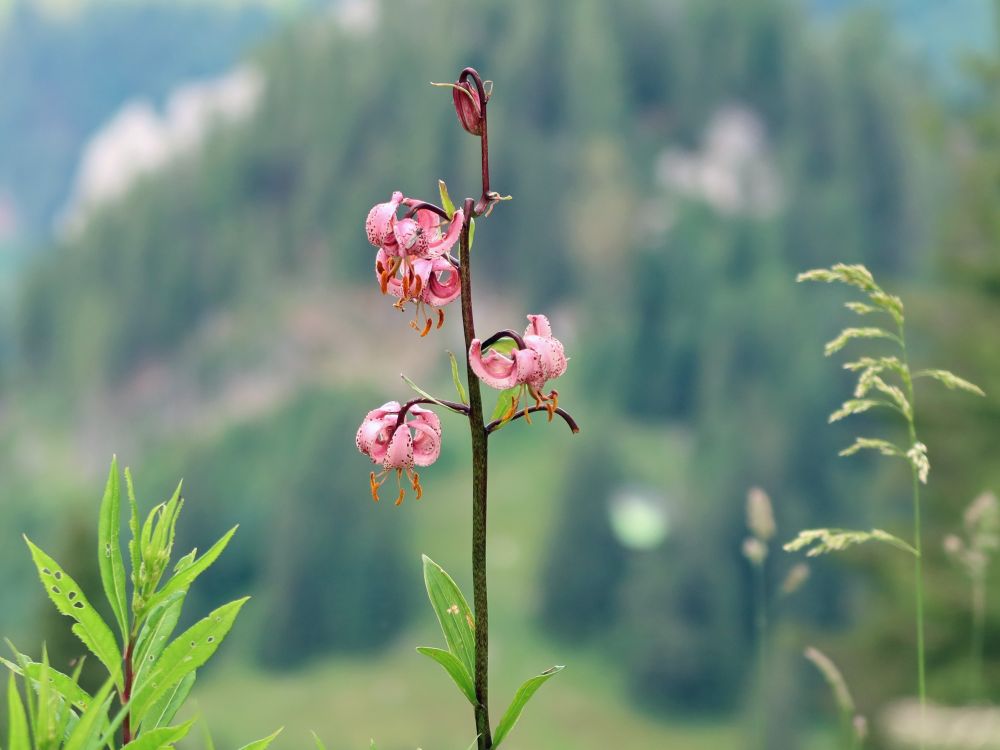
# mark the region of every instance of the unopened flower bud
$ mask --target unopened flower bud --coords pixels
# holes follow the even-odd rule
[[[469,133],[476,136],[482,136],[484,123],[483,114],[477,89],[469,81],[455,83],[452,91],[455,108],[462,127]]]

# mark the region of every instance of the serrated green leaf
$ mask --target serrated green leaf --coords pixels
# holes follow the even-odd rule
[[[806,549],[807,556],[812,557],[839,551],[870,541],[879,541],[901,549],[919,557],[917,550],[904,541],[880,529],[873,529],[869,531],[860,531],[840,529],[812,529],[799,532],[796,538],[783,546],[784,551],[791,552]]]
[[[467,602],[456,583],[440,566],[424,554],[423,563],[425,584],[431,604],[440,624],[449,651],[460,660],[469,674],[474,674],[475,666],[475,644],[473,615]]]
[[[197,672],[193,671],[183,677],[180,681],[153,703],[143,719],[143,730],[150,730],[164,727],[172,721],[190,693],[196,680]]]
[[[876,450],[885,456],[900,457],[904,456],[903,451],[895,445],[886,440],[858,437],[852,445],[840,451],[839,454],[842,457],[852,456],[862,450]]]
[[[458,365],[455,355],[450,351],[447,352],[450,360],[451,370],[454,384],[460,400],[464,404],[468,405],[468,398],[460,377]]]
[[[104,665],[117,684],[121,680],[121,656],[115,636],[101,617],[91,605],[76,582],[50,557],[35,545],[25,535],[24,539],[28,546],[42,583],[50,599],[61,614],[69,616],[77,622],[71,629],[84,644]]]
[[[926,369],[914,373],[914,378],[926,377],[934,379],[940,382],[950,389],[956,389],[961,390],[981,396],[985,396],[984,391],[974,384],[962,378],[947,370],[933,369]]]
[[[541,686],[553,676],[563,670],[564,666],[555,666],[528,680],[518,689],[512,702],[498,724],[493,739],[493,747],[497,748],[507,736],[516,724],[525,706]]]
[[[827,343],[824,348],[824,355],[829,356],[840,350],[849,342],[856,339],[873,339],[877,338],[888,339],[900,344],[900,339],[895,334],[878,327],[864,327],[862,328],[846,328],[835,338]]]
[[[514,386],[513,388],[507,389],[500,392],[498,396],[496,405],[491,416],[491,421],[501,419],[509,413],[513,413],[512,406],[516,410],[516,406],[522,386]]]
[[[241,747],[239,750],[266,750],[270,745],[279,735],[283,730],[283,726],[270,735],[266,737],[247,744]]]
[[[0,657],[0,664],[6,666],[10,672],[31,681],[37,691],[44,675],[46,675],[50,686],[65,700],[79,710],[85,710],[92,700],[91,696],[81,687],[75,679],[49,666],[47,670],[44,664],[31,661],[24,657],[23,667]]]
[[[158,750],[171,747],[185,737],[196,719],[191,719],[183,724],[173,727],[162,727],[142,732],[139,737],[125,745],[123,750]]]
[[[448,215],[450,217],[454,215],[456,209],[453,202],[450,197],[445,180],[439,180],[438,183],[441,202],[442,207]]]
[[[7,695],[8,709],[7,721],[8,725],[8,750],[32,750],[30,739],[27,719],[14,674],[12,673],[9,679]]]
[[[418,652],[432,659],[442,666],[473,706],[479,705],[475,693],[472,676],[467,670],[461,660],[449,651],[430,647],[417,647]]]
[[[103,744],[101,738],[107,726],[107,712],[112,699],[111,693],[114,683],[110,679],[95,696],[87,710],[83,712],[74,728],[67,738],[63,750],[96,750]]]
[[[174,574],[170,580],[157,592],[150,599],[142,608],[143,613],[151,612],[153,608],[177,592],[187,589],[193,581],[213,563],[223,551],[238,528],[238,526],[234,526],[207,551],[188,566]]]
[[[137,682],[142,682],[166,647],[179,619],[186,594],[186,589],[175,593],[154,607],[146,618],[135,645],[133,657],[135,668],[135,678]]]
[[[104,591],[120,630],[123,642],[128,636],[128,612],[126,588],[126,576],[120,542],[120,528],[121,520],[119,471],[117,457],[113,457],[99,513],[98,540],[98,553],[100,574]]]
[[[130,468],[126,466],[124,472],[129,503],[129,520],[130,538],[128,545],[131,567],[131,577],[133,585],[133,604],[141,594],[138,583],[138,577],[142,564],[139,546],[140,537],[139,512]]]
[[[220,607],[177,637],[165,650],[144,682],[136,685],[132,701],[133,715],[137,724],[142,721],[146,713],[155,702],[177,684],[188,674],[201,667],[215,652],[231,628],[238,613],[249,597],[245,597]]]

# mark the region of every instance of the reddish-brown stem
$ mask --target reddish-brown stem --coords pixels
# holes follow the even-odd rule
[[[560,416],[566,423],[573,433],[577,433],[581,430],[573,417],[561,407],[554,408],[554,413]],[[541,405],[519,410],[511,417],[507,421],[513,421],[521,418],[525,416],[525,410],[529,413],[544,411],[548,411],[548,407]],[[486,432],[490,434],[500,427],[504,422],[504,420],[499,419],[492,421],[486,425]]]
[[[525,349],[526,345],[522,337],[514,331],[509,329],[507,330],[499,331],[483,341],[480,346],[484,349],[494,344],[504,338],[510,338],[517,343],[519,349]]]
[[[124,684],[121,696],[121,701],[123,705],[128,704],[131,698],[134,678],[133,667],[133,658],[134,638],[129,637],[123,657],[124,663]],[[127,745],[132,739],[131,717],[130,712],[125,715],[122,726],[122,744]]]
[[[411,218],[420,210],[426,210],[434,213],[446,220],[450,220],[451,218],[443,208],[427,202],[417,202],[412,204],[410,208],[405,215],[406,217]]]
[[[476,89],[479,100],[481,119],[481,133],[480,137],[481,151],[482,193],[480,199],[475,205],[475,213],[470,215],[480,215],[485,212],[490,204],[490,188],[487,106],[488,99],[481,77],[473,67],[466,67],[459,76],[459,84],[467,83],[470,78]]]
[[[488,655],[489,633],[486,559],[488,440],[484,422],[480,380],[473,371],[468,356],[472,341],[476,337],[473,314],[469,243],[470,224],[475,210],[472,198],[464,202],[465,219],[460,240],[461,305],[466,354],[467,377],[469,396],[469,419],[472,445],[473,507],[472,559],[475,626],[475,645],[474,684],[477,703],[474,710],[479,750],[491,750],[492,744],[488,699]]]
[[[460,403],[442,399],[420,398],[416,398],[402,405],[398,413],[397,418],[396,427],[398,427],[404,422],[406,414],[413,406],[425,404],[435,404],[442,405],[454,411],[467,415],[469,414],[469,407]]]

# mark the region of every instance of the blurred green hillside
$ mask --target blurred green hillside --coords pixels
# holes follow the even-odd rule
[[[556,426],[513,424],[498,435],[491,548],[500,697],[514,690],[516,677],[554,661],[572,665],[549,717],[542,697],[512,747],[603,748],[632,731],[623,746],[736,747],[740,730],[678,723],[671,716],[738,716],[755,686],[749,572],[740,552],[745,490],[761,485],[774,497],[781,540],[807,525],[880,526],[906,533],[902,473],[835,453],[875,419],[844,427],[825,424],[849,387],[821,346],[842,324],[838,298],[794,285],[798,270],[839,261],[865,263],[912,304],[912,328],[931,364],[952,367],[988,389],[987,407],[927,391],[932,519],[927,544],[935,549],[973,493],[997,481],[995,453],[1000,377],[989,326],[997,319],[995,178],[997,143],[993,108],[958,122],[939,103],[888,26],[858,15],[818,28],[799,4],[777,0],[638,0],[613,8],[596,0],[485,2],[474,15],[458,1],[386,1],[368,30],[327,19],[289,28],[255,55],[267,86],[251,120],[215,132],[200,152],[139,183],[119,204],[90,216],[80,234],[50,247],[24,275],[0,389],[0,591],[0,633],[33,634],[41,608],[16,534],[23,528],[73,566],[91,555],[77,533],[113,451],[134,468],[147,505],[167,495],[182,474],[189,500],[184,539],[200,547],[237,521],[242,531],[201,594],[205,606],[246,590],[257,596],[226,666],[204,683],[204,704],[222,738],[236,742],[241,718],[224,710],[232,690],[253,689],[253,723],[282,723],[278,708],[313,706],[287,719],[297,733],[315,726],[333,747],[384,733],[389,748],[462,746],[467,726],[436,725],[433,715],[446,688],[409,650],[418,637],[433,638],[420,594],[419,553],[425,551],[467,584],[465,432],[447,421],[443,459],[423,475],[426,498],[399,508],[371,504],[353,433],[367,409],[407,393],[398,371],[446,394],[451,382],[444,352],[463,346],[451,309],[445,329],[419,341],[377,290],[361,222],[369,207],[397,190],[433,200],[441,177],[456,197],[476,190],[478,145],[457,127],[448,95],[429,86],[472,64],[496,82],[490,124],[494,188],[515,198],[479,224],[475,249],[480,331],[519,326],[523,312],[546,312],[573,358],[560,395],[585,428],[573,439]],[[843,561],[818,562],[805,590],[779,604],[771,748],[802,748],[807,727],[825,705],[797,653],[816,638],[843,660],[866,712],[912,690],[908,567],[865,550]],[[964,614],[955,571],[932,556],[932,694],[943,700],[964,700]],[[610,502],[623,494],[647,497],[669,531],[653,549],[636,549],[609,521]],[[348,685],[399,714],[328,708],[322,697],[332,682],[341,701]],[[777,583],[794,561],[776,553],[767,565]],[[593,717],[589,732],[570,733],[568,715]],[[975,300],[976,329],[953,301]],[[983,80],[995,93],[996,70],[984,64]],[[305,670],[265,680],[281,668]]]

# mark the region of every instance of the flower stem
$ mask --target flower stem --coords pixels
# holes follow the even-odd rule
[[[461,305],[465,342],[469,404],[469,419],[472,447],[473,503],[472,555],[475,627],[475,667],[474,682],[476,698],[475,719],[479,750],[490,750],[492,746],[488,701],[488,605],[486,564],[488,437],[484,421],[480,383],[469,362],[468,353],[475,335],[472,301],[469,231],[475,209],[473,199],[467,199],[464,206],[465,220],[460,240]]]
[[[925,747],[924,734],[926,723],[926,690],[923,589],[921,512],[918,469],[911,460],[914,536],[913,545],[915,552],[915,596],[918,680],[918,692],[921,722],[919,745],[920,750]],[[915,397],[906,348],[904,329],[901,321],[898,325],[903,361],[902,378],[910,408],[907,417],[908,435],[911,449],[917,444],[917,437],[915,423]]]

